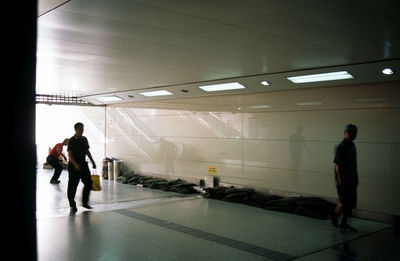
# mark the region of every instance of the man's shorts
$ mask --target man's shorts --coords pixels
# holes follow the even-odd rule
[[[338,195],[339,197],[339,201],[344,205],[348,207],[355,208],[357,204],[357,186],[350,186],[346,185],[342,187],[338,185],[337,188]]]

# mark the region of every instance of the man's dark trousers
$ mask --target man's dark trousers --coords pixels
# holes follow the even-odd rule
[[[84,205],[88,204],[92,183],[90,172],[87,162],[80,164],[81,168],[78,172],[70,162],[68,165],[69,178],[68,183],[67,196],[69,201],[70,207],[76,207],[75,196],[78,185],[80,180],[81,180],[84,185],[82,196],[82,204]]]
[[[61,174],[62,170],[62,165],[60,164],[60,160],[54,156],[50,155],[49,155],[46,160],[48,164],[50,164],[54,169],[54,173],[51,179],[53,181],[54,181],[58,180]]]

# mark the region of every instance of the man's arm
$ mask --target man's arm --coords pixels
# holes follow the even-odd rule
[[[67,160],[67,158],[62,151],[61,152],[58,148],[56,149],[59,154],[65,159],[66,162]]]
[[[339,186],[343,186],[342,177],[341,173],[339,171],[339,165],[337,164],[335,164],[335,167],[337,175],[337,179]]]
[[[89,149],[88,149],[86,153],[86,154],[89,158],[91,161],[93,168],[96,169],[96,166],[95,161],[94,161],[90,152]]]
[[[335,169],[337,177],[337,182],[340,187],[344,186],[343,185],[343,178],[342,174],[340,170],[342,170],[340,166],[343,166],[343,156],[344,154],[343,147],[340,142],[340,144],[335,147],[335,158],[334,156]]]
[[[69,149],[68,151],[68,154],[69,160],[73,165],[76,170],[78,171],[82,168],[81,167],[75,160],[72,155],[72,153]]]
[[[61,152],[62,157],[66,160],[64,161],[68,161],[67,157],[64,155],[65,154]]]

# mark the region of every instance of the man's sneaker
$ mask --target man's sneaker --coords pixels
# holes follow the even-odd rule
[[[76,206],[71,206],[70,208],[70,212],[75,213],[78,211]]]
[[[58,180],[50,180],[50,184],[58,184],[61,182]]]
[[[84,208],[88,209],[92,209],[92,207],[87,203],[86,203],[82,205]]]
[[[341,230],[346,231],[353,232],[357,232],[357,229],[352,227],[347,224],[341,224],[340,227]]]

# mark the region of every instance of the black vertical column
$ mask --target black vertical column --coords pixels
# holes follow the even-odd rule
[[[1,206],[2,224],[4,229],[3,240],[6,244],[1,248],[5,250],[2,254],[5,258],[10,258],[14,260],[37,260],[36,215],[36,159],[35,136],[35,91],[36,57],[37,11],[37,0],[27,0],[25,1],[8,1],[3,11],[2,18],[2,42],[3,60],[2,68],[3,85],[1,89],[2,119],[0,141],[2,168],[1,172],[2,202]]]

